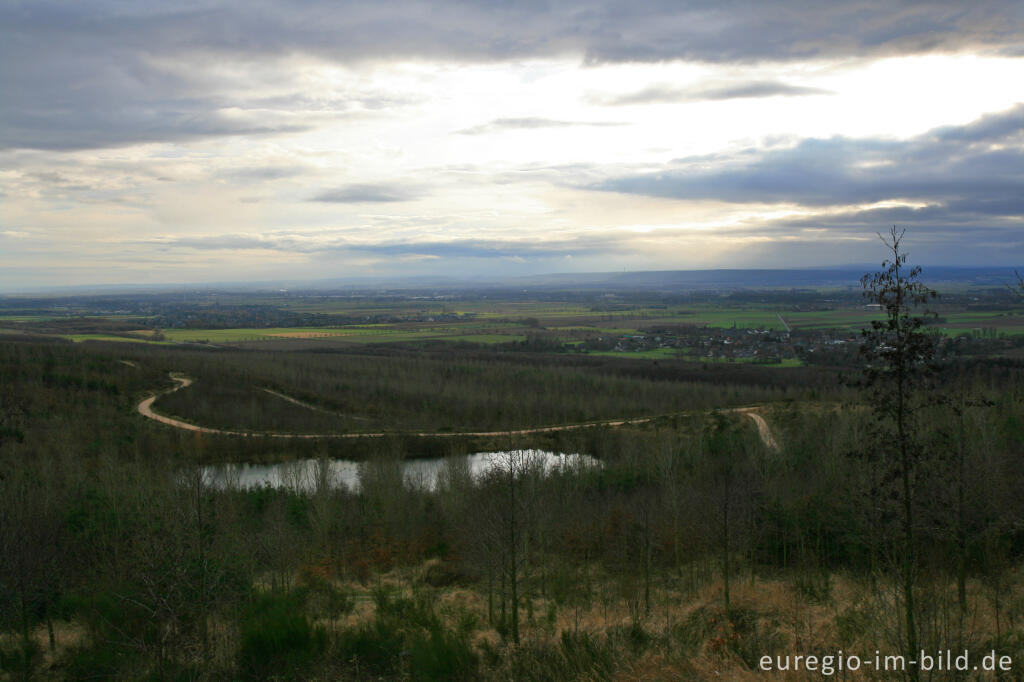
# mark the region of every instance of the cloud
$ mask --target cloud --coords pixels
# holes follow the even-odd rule
[[[239,54],[286,54],[300,51],[339,60],[423,57],[478,59],[502,59],[575,53],[587,55],[592,61],[622,61],[684,59],[719,62],[903,54],[978,48],[1011,52],[1019,50],[1023,18],[1014,0],[979,0],[968,5],[927,0],[865,0],[824,4],[807,0],[742,0],[725,4],[700,0],[660,0],[632,4],[619,0],[569,0],[557,3],[537,0],[510,3],[487,0],[436,0],[427,4],[388,0],[366,3],[306,0],[302,3],[207,0],[170,4],[127,4],[113,0],[96,0],[85,5],[38,0],[31,3],[7,4],[1,16],[13,35],[51,38],[45,48],[60,48],[59,38],[92,36],[91,43],[161,53],[184,49]]]
[[[987,115],[968,125],[936,129],[908,140],[833,138],[804,140],[787,149],[747,150],[738,154],[683,158],[660,172],[621,176],[590,185],[589,189],[691,200],[717,200],[735,203],[795,204],[820,209],[892,202],[942,207],[949,215],[1019,217],[1024,193],[1024,105],[1018,105],[1008,111]]]
[[[172,236],[138,242],[138,245],[166,250],[181,248],[204,251],[219,251],[266,250],[305,254],[366,254],[384,257],[403,257],[410,256],[449,259],[508,259],[512,258],[537,259],[612,253],[622,249],[622,236],[611,233],[575,235],[559,240],[533,240],[529,241],[476,239],[385,241],[369,243],[344,236],[316,233],[275,233],[271,234],[229,234],[186,237]]]
[[[503,118],[495,119],[487,123],[458,131],[459,134],[474,135],[486,134],[510,130],[527,130],[551,128],[577,127],[581,126],[598,127],[619,126],[624,124],[619,122],[583,121],[570,121],[531,117],[523,118]]]
[[[191,237],[167,237],[139,242],[142,246],[153,247],[162,250],[181,248],[209,251],[226,250],[260,250],[303,251],[302,241],[288,236],[283,237],[279,236],[246,234],[225,234]]]
[[[78,102],[55,103],[52,107],[41,102],[34,106],[17,108],[0,104],[0,149],[24,148],[61,151],[123,146],[151,142],[178,142],[206,137],[269,135],[309,130],[311,126],[290,122],[261,120],[254,114],[240,116],[232,112],[218,110],[216,102],[210,98],[175,102],[165,101],[125,102],[119,106],[95,102],[90,94]],[[110,91],[109,86],[100,89]]]
[[[225,171],[221,174],[225,177],[249,181],[268,181],[295,177],[308,173],[309,169],[296,165],[264,165],[235,168]]]
[[[573,239],[550,241],[525,241],[468,239],[445,241],[388,242],[376,244],[348,245],[349,250],[385,256],[414,255],[441,258],[508,259],[513,258],[524,259],[563,258],[568,255],[609,253],[616,247],[606,238],[580,237]]]
[[[306,0],[298,4],[279,1],[197,0],[186,3],[125,3],[118,0],[95,0],[84,4],[38,0],[0,4],[0,148],[71,150],[238,135],[271,135],[306,130],[310,119],[294,120],[288,112],[334,116],[405,105],[384,92],[329,93],[321,100],[304,88],[287,65],[295,60],[322,60],[346,66],[390,60],[494,61],[571,55],[592,63],[680,60],[740,64],[822,59],[863,58],[969,50],[1019,56],[1024,38],[1024,16],[1016,0],[979,0],[969,3],[937,3],[932,0],[855,0],[825,4],[808,0],[743,0],[727,3],[669,0],[637,3],[609,0],[495,2],[491,0],[438,0],[428,3],[385,0],[367,3]],[[752,83],[707,88],[702,97],[709,99],[817,94],[781,83]],[[680,94],[664,88],[624,95],[625,102],[674,98]]]
[[[405,184],[388,184],[384,183],[374,184],[355,183],[342,186],[319,193],[310,199],[311,201],[333,203],[385,203],[409,201],[417,199],[424,195],[423,189]]]
[[[621,95],[598,95],[591,98],[592,103],[611,106],[646,104],[677,103],[783,96],[788,97],[835,94],[828,90],[810,87],[796,86],[776,81],[746,81],[735,83],[705,83],[686,88],[663,84],[653,86],[637,91]]]
[[[683,228],[667,228],[641,234],[627,230],[583,231],[548,240],[525,240],[469,238],[445,240],[431,239],[369,243],[349,236],[313,233],[243,234],[213,235],[198,237],[169,237],[134,244],[150,250],[154,247],[172,257],[179,248],[194,252],[238,251],[263,251],[299,257],[313,269],[324,263],[374,263],[386,268],[399,263],[417,262],[416,273],[452,274],[454,266],[461,272],[493,277],[502,274],[571,270],[611,271],[626,266],[634,270],[707,268],[703,253],[713,249],[731,252],[730,267],[800,267],[873,262],[880,250],[874,234],[883,228],[890,216],[864,214],[854,221],[781,220],[756,222],[744,225],[724,225],[696,232]],[[964,226],[927,221],[909,224],[908,240],[916,263],[977,265],[1012,264],[1024,255],[1024,241],[1017,230],[990,226]]]

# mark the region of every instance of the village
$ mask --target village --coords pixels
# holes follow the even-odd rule
[[[637,333],[595,336],[577,344],[580,351],[593,352],[647,353],[660,350],[670,357],[695,361],[751,362],[765,365],[795,363],[840,366],[855,365],[858,361],[862,337],[859,332],[841,328],[779,330],[756,328],[669,325],[640,329]],[[938,334],[937,352],[941,356],[989,355],[1014,352],[1024,344],[1024,337],[1000,336],[976,332],[950,337]]]

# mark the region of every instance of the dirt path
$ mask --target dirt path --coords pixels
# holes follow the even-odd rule
[[[470,432],[386,432],[331,434],[302,434],[238,431],[203,427],[157,413],[152,410],[153,403],[159,397],[192,385],[192,380],[186,377],[171,374],[171,379],[178,383],[175,387],[167,391],[149,397],[140,402],[137,407],[138,412],[145,417],[176,428],[196,432],[247,437],[263,437],[297,439],[384,437],[390,435],[396,435],[420,437],[490,437],[544,433],[602,426],[613,427],[631,424],[640,424],[652,421],[658,417],[605,420],[578,424],[562,425],[513,430]],[[753,419],[766,446],[774,450],[778,447],[765,420],[753,411],[753,406],[728,410],[745,414]],[[314,409],[319,409],[279,393],[264,389],[268,392],[297,404]]]
[[[756,425],[760,436],[765,445],[772,450],[778,450],[779,447],[766,421],[761,415],[754,411],[757,408],[749,407],[737,408],[731,411],[744,414],[752,419]]]
[[[307,409],[337,416],[350,419],[362,421],[369,421],[368,418],[350,415],[346,415],[341,413],[325,409],[297,399],[287,395],[264,387],[262,390],[267,393],[275,396],[289,402]]]
[[[345,437],[354,437],[356,434],[337,434],[333,435],[307,434],[279,434],[226,430],[200,426],[170,417],[158,414],[152,410],[153,403],[159,397],[177,391],[194,383],[188,378],[171,374],[171,379],[178,383],[174,388],[149,397],[140,402],[137,407],[138,412],[143,416],[173,427],[189,431],[214,434],[250,437],[306,438]],[[382,434],[366,434],[370,435],[384,435]]]
[[[181,429],[198,432],[211,433],[231,433],[224,431],[198,426],[153,412],[152,405],[157,398],[191,385],[192,381],[190,378],[171,375],[171,377],[178,385],[171,389],[162,393],[156,394],[145,399],[138,404],[137,409],[140,414],[146,417],[165,424]]]

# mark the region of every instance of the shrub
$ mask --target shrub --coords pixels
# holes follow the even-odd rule
[[[579,675],[595,679],[604,679],[609,677],[614,667],[614,653],[608,641],[602,642],[588,633],[581,631],[564,630],[561,635],[560,649],[563,656],[570,666],[571,671]]]
[[[375,590],[372,595],[376,606],[378,618],[392,619],[407,627],[419,627],[428,629],[439,625],[440,621],[433,609],[433,596],[431,592],[424,590],[417,592],[411,597],[398,596],[386,588],[382,587]]]
[[[240,667],[244,673],[258,679],[265,679],[272,676],[300,675],[324,649],[326,635],[322,628],[313,627],[304,612],[304,593],[297,591],[285,593],[268,593],[256,595],[250,604],[244,609],[241,619],[241,632]]]
[[[686,618],[675,625],[672,630],[672,636],[679,645],[684,653],[693,654],[697,653],[706,642],[716,635],[716,629],[722,619],[721,611],[715,607],[706,606],[695,609]]]
[[[534,641],[526,643],[514,650],[509,661],[511,665],[510,676],[514,679],[543,680],[610,680],[614,671],[615,653],[609,640],[602,641],[587,632],[564,630],[558,643]],[[496,652],[485,651],[491,661],[497,661]]]
[[[795,590],[809,602],[813,604],[826,605],[832,603],[833,591],[833,585],[831,573],[823,570],[807,570],[799,573],[794,582]]]
[[[765,616],[752,609],[733,608],[728,611],[728,618],[731,634],[727,642],[730,649],[752,670],[757,670],[758,660],[764,655],[773,655],[782,650],[788,639],[779,630],[779,624],[776,619]]]
[[[466,635],[447,630],[440,626],[430,628],[428,635],[416,637],[412,643],[409,652],[409,672],[413,680],[471,680],[477,677],[479,657],[473,649]]]
[[[354,602],[350,594],[345,590],[338,587],[323,577],[315,575],[308,575],[303,577],[303,587],[305,591],[308,610],[315,618],[325,618],[333,621],[353,610]]]
[[[387,619],[376,618],[375,620],[343,631],[338,637],[336,655],[345,663],[354,668],[357,674],[369,674],[377,676],[390,676],[397,672],[403,647],[404,639],[401,631],[395,623]]]
[[[617,644],[626,646],[634,655],[638,655],[642,653],[652,644],[653,638],[640,622],[634,622],[627,626],[617,626],[609,628],[607,632],[609,640]]]
[[[23,679],[30,679],[32,672],[41,656],[41,652],[37,643],[33,641],[20,641],[7,647],[0,643],[0,671],[11,672],[14,680],[14,674],[19,673]]]

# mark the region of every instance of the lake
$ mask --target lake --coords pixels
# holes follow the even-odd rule
[[[359,490],[361,478],[366,475],[378,475],[389,466],[400,467],[403,478],[408,485],[435,490],[448,462],[455,470],[467,470],[471,476],[480,477],[493,467],[507,467],[511,456],[517,457],[517,467],[521,462],[548,472],[566,468],[598,467],[601,463],[590,455],[560,453],[538,450],[523,450],[475,453],[461,457],[399,460],[395,462],[371,463],[340,459],[303,459],[290,462],[266,464],[235,463],[200,466],[206,484],[220,489],[261,487],[288,488],[302,492],[316,490],[318,477],[331,487],[344,486],[351,490]]]

